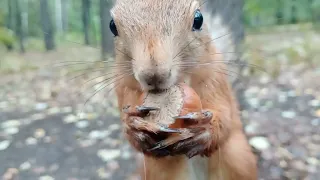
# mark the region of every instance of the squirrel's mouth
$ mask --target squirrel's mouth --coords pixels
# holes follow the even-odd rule
[[[168,89],[155,88],[150,90],[149,89],[149,93],[156,94],[161,93],[167,90]]]
[[[166,84],[156,85],[148,89],[144,89],[146,90],[150,93],[156,94],[161,93],[162,93],[168,90],[174,86],[182,82],[180,81],[173,82],[167,81],[167,83]]]

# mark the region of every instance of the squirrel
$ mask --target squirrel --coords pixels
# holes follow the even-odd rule
[[[206,18],[201,6],[203,2],[196,0],[117,0],[110,11],[112,19],[109,26],[111,31],[114,35],[116,72],[120,75],[115,84],[115,88],[123,129],[129,142],[136,150],[144,155],[144,164],[140,164],[141,170],[141,177],[145,180],[213,180],[217,179],[232,180],[257,180],[257,160],[254,155],[243,131],[238,108],[238,104],[232,91],[231,86],[225,73],[227,67],[223,62],[222,57],[212,40],[213,38],[209,31]],[[185,139],[181,136],[175,139],[168,139],[155,148],[153,147],[160,141],[152,135],[145,129],[152,128],[156,131],[164,133],[172,133],[176,130],[154,124],[150,124],[142,119],[144,112],[152,111],[152,107],[138,107],[137,108],[138,99],[143,92],[152,92],[163,91],[180,82],[186,82],[200,97],[204,113],[211,112],[210,121],[206,121],[205,129],[200,129],[195,126],[189,127],[196,132],[193,137]],[[201,116],[194,116],[193,121],[202,121]],[[122,110],[129,107],[137,107],[126,112]]]

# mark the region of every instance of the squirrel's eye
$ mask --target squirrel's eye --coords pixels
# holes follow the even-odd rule
[[[117,28],[115,24],[113,18],[110,22],[109,27],[111,31],[114,35],[114,36],[118,36],[118,33]]]
[[[203,17],[199,9],[197,10],[196,11],[194,17],[194,21],[192,30],[194,31],[198,30],[202,30],[201,29],[203,22]]]

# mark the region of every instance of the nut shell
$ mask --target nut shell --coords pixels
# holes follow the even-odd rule
[[[200,98],[194,90],[189,86],[184,83],[181,83],[163,92],[155,94],[149,93],[143,93],[140,98],[140,103],[144,106],[161,108],[159,111],[150,112],[149,116],[145,118],[147,121],[151,121],[156,122],[167,125],[172,128],[180,128],[184,126],[183,120],[174,120],[173,117],[176,116],[180,116],[185,115],[191,112],[197,112],[201,111],[202,107]]]

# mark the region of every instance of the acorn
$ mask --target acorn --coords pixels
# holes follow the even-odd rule
[[[184,83],[181,83],[170,88],[162,92],[154,93],[143,93],[141,97],[140,102],[142,102],[142,106],[149,107],[153,107],[158,108],[158,111],[150,111],[148,116],[144,117],[145,121],[150,121],[166,125],[171,128],[181,128],[185,125],[183,120],[173,118],[179,116],[183,116],[189,113],[194,112],[200,112],[202,108],[201,100],[197,93],[189,86]]]

